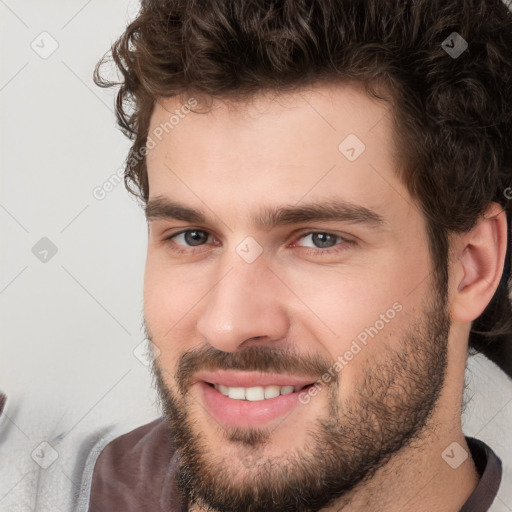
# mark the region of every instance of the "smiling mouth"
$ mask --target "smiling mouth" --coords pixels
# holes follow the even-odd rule
[[[220,384],[207,383],[209,386],[215,388],[218,392],[227,397],[234,400],[258,401],[269,400],[276,398],[282,395],[287,395],[307,389],[315,383],[295,386],[286,385],[286,386],[273,385],[248,387],[230,387]]]
[[[212,417],[220,424],[228,427],[243,428],[256,428],[266,426],[271,422],[283,417],[302,404],[301,395],[314,385],[317,380],[313,377],[302,377],[289,375],[265,374],[258,372],[239,372],[218,370],[214,372],[202,372],[196,376],[196,381],[199,397]]]

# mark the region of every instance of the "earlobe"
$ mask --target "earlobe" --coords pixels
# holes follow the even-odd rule
[[[502,276],[506,251],[507,237],[507,223],[505,214],[502,207],[496,203],[492,203],[484,215],[470,232],[461,234],[458,241],[459,249],[457,258],[452,264],[451,275],[454,276],[451,305],[452,319],[461,322],[471,322],[479,317],[493,297]]]

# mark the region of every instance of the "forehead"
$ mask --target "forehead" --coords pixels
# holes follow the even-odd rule
[[[269,132],[274,129],[286,126],[293,139],[297,142],[299,133],[308,136],[312,130],[331,134],[335,140],[349,133],[353,133],[365,142],[370,138],[383,137],[382,143],[389,145],[393,137],[390,112],[391,103],[369,97],[360,84],[323,84],[301,89],[290,93],[265,91],[259,92],[247,99],[206,98],[207,105],[200,97],[195,97],[192,93],[170,98],[160,98],[156,103],[151,117],[149,135],[156,134],[158,141],[169,138],[171,132],[173,139],[177,140],[182,136],[187,136],[189,131],[207,130],[216,129],[219,136],[228,134],[236,140],[240,140],[247,130]],[[288,140],[285,132],[280,134],[279,145]],[[292,126],[295,121],[303,121],[304,124]],[[199,113],[190,113],[191,107]],[[208,140],[202,140],[201,145],[207,144]],[[293,155],[289,155],[289,159],[293,159]],[[330,136],[325,142],[330,142]]]
[[[295,204],[306,199],[313,200],[335,196],[374,209],[396,207],[410,208],[413,202],[404,186],[397,178],[396,149],[390,104],[370,98],[361,88],[347,85],[326,85],[284,94],[262,93],[248,100],[236,102],[214,98],[208,110],[191,112],[189,107],[200,100],[192,95],[159,100],[152,115],[149,133],[153,145],[147,156],[150,197],[185,198],[188,203],[201,208],[205,203],[232,204],[232,214],[243,217],[252,204],[260,209],[262,201],[270,205]]]

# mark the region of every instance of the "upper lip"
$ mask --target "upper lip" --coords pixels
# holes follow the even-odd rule
[[[195,376],[194,381],[197,382],[203,381],[211,384],[217,384],[229,387],[242,387],[246,388],[255,387],[264,387],[273,385],[280,386],[306,386],[314,383],[317,379],[313,377],[304,377],[280,374],[263,373],[259,372],[217,370],[208,372],[198,372]]]

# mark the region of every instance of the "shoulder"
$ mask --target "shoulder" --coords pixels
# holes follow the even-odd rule
[[[172,496],[162,496],[175,493],[173,486],[174,477],[173,470],[175,465],[173,457],[175,452],[169,438],[166,423],[162,417],[150,423],[137,428],[127,433],[101,440],[92,451],[84,476],[81,493],[82,497],[81,512],[99,512],[115,510],[131,511],[148,510],[158,511],[163,500],[173,500]]]
[[[505,510],[499,507],[501,501],[498,496],[498,491],[503,482],[503,473],[502,462],[491,447],[481,440],[469,436],[465,436],[472,457],[480,477],[478,484],[461,509],[461,512],[480,511],[490,510],[492,505],[492,511]]]
[[[477,466],[484,467],[481,461],[490,461],[489,467],[491,475],[497,475],[499,464],[502,468],[501,481],[491,511],[508,510],[503,504],[512,503],[512,445],[510,441],[510,426],[512,422],[512,408],[508,406],[512,401],[512,378],[500,369],[497,365],[482,354],[470,352],[465,375],[462,423],[464,435],[475,439],[467,442]],[[493,494],[496,483],[492,483],[491,488]],[[497,478],[491,478],[491,482],[496,482]]]
[[[131,479],[138,473],[144,472],[146,474],[168,463],[173,451],[167,435],[166,424],[162,417],[150,423],[137,428],[114,439],[106,445],[98,458],[95,468],[95,476],[102,476],[109,477],[113,471],[117,478]]]

